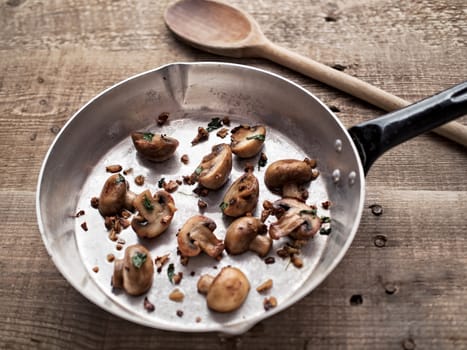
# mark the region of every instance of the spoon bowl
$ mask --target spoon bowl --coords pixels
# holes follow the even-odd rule
[[[222,2],[211,0],[180,0],[167,8],[164,17],[166,25],[176,36],[197,48],[214,54],[236,58],[249,57],[256,57],[265,58],[296,71],[363,100],[386,111],[392,111],[408,106],[410,102],[389,93],[361,80],[275,44],[265,37],[256,21],[246,12]],[[467,147],[467,127],[457,122],[451,122],[433,130],[435,132],[460,144]]]
[[[164,15],[165,22],[169,29],[179,38],[187,42],[191,45],[208,52],[220,55],[239,58],[253,54],[251,50],[264,43],[266,39],[262,33],[258,24],[252,17],[243,11],[226,4],[215,1],[195,0],[182,0],[168,7]]]

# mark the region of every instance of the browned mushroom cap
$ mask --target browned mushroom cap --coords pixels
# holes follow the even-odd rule
[[[279,160],[269,165],[266,171],[264,180],[267,187],[272,191],[280,194],[284,197],[289,197],[303,200],[308,195],[303,195],[304,189],[300,189],[300,185],[304,184],[314,179],[318,176],[319,172],[315,169],[316,165],[316,161],[307,158],[302,161],[293,159]]]
[[[214,221],[209,218],[202,215],[196,215],[187,220],[178,233],[177,237],[178,247],[181,254],[186,257],[198,256],[202,251],[214,258],[220,255],[224,249],[224,243],[216,237],[213,232],[217,227]]]
[[[133,209],[133,202],[136,196],[133,192],[129,191],[128,187],[128,183],[121,174],[114,174],[107,179],[103,187],[99,198],[98,209],[102,216],[110,216],[119,214],[123,208],[131,210]]]
[[[253,211],[257,204],[259,193],[259,184],[257,178],[253,175],[252,171],[248,171],[234,182],[232,184],[225,194],[223,201],[220,207],[225,215],[233,217],[238,217]]]
[[[277,200],[273,205],[275,212],[278,217],[278,221],[270,225],[269,234],[272,239],[277,239],[289,235],[295,239],[308,239],[313,237],[319,230],[321,225],[321,221],[317,214],[316,209],[311,207],[304,203],[295,199],[289,198]]]
[[[133,143],[137,151],[145,158],[151,161],[157,162],[161,162],[167,160],[173,155],[179,144],[178,140],[174,138],[167,136],[163,134],[155,134],[148,132],[135,132],[131,134]]]
[[[256,252],[261,258],[267,255],[272,245],[272,241],[270,237],[264,235],[267,231],[267,227],[258,218],[245,216],[237,219],[231,223],[227,230],[224,242],[226,251],[230,254],[234,255],[241,254],[249,250]]]
[[[224,267],[215,278],[209,275],[203,275],[198,282],[198,291],[207,296],[207,304],[210,309],[219,312],[230,312],[236,310],[243,304],[247,297],[250,289],[250,284],[247,278],[243,272],[237,268],[233,267]]]
[[[153,282],[154,268],[152,258],[148,250],[144,246],[137,244],[126,247],[123,259],[115,260],[114,267],[114,273],[112,277],[112,286],[115,288],[123,288],[129,295],[137,296],[142,294],[149,290]]]
[[[212,147],[212,152],[204,157],[200,165],[195,169],[194,175],[199,183],[206,188],[214,190],[218,189],[226,183],[232,168],[232,154],[230,146],[226,144],[219,144]]]
[[[251,126],[247,125],[242,125],[235,128],[231,130],[231,144],[232,152],[241,158],[249,158],[254,156],[259,153],[263,146],[265,140],[266,134],[266,128],[262,125]]]
[[[132,220],[131,225],[133,229],[139,237],[154,238],[165,232],[171,222],[175,212],[177,210],[172,196],[167,192],[163,190],[158,191],[152,196],[150,191],[146,190],[137,196],[134,201],[134,205],[138,212]]]

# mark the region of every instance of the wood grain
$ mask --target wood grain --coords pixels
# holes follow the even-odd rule
[[[149,329],[120,319],[101,310],[75,291],[54,266],[42,243],[35,216],[35,190],[41,163],[57,132],[78,108],[99,92],[124,78],[169,62],[210,60],[243,63],[277,72],[310,90],[327,104],[338,109],[336,113],[347,127],[384,112],[287,69],[259,59],[226,59],[191,49],[178,41],[166,30],[161,13],[171,1],[97,1],[73,0],[55,1],[7,0],[0,3],[0,147],[3,174],[0,181],[0,211],[4,220],[0,230],[0,349],[145,349],[149,348],[290,349],[467,349],[467,268],[467,217],[467,156],[465,149],[434,134],[422,135],[386,153],[375,164],[367,176],[367,195],[361,225],[350,250],[334,272],[314,291],[292,307],[262,322],[241,337],[226,338],[215,334],[182,334]],[[291,0],[286,2],[233,0],[232,4],[242,7],[257,19],[268,38],[284,46],[344,71],[405,99],[415,101],[462,81],[467,75],[465,52],[467,26],[464,0],[432,0],[400,1],[392,0],[358,1],[354,0],[324,1]],[[382,205],[383,215],[375,216],[368,207],[373,204]],[[459,121],[467,124],[466,116]]]

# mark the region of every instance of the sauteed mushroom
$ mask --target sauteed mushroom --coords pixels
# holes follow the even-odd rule
[[[114,267],[114,272],[112,278],[112,286],[115,288],[122,288],[129,294],[135,296],[143,294],[151,288],[153,281],[154,269],[152,257],[149,252],[144,246],[138,244],[127,246],[123,259],[115,260]]]
[[[211,219],[202,215],[196,215],[187,220],[178,233],[177,237],[178,247],[181,254],[186,257],[191,257],[199,255],[203,251],[208,255],[215,258],[221,255],[224,248],[223,242],[216,237],[213,232],[217,227],[214,221]]]
[[[271,238],[276,240],[280,238],[288,235],[294,239],[310,239],[318,232],[321,226],[321,221],[317,214],[316,209],[302,202],[292,198],[283,198],[273,203],[275,214],[278,218],[277,222],[271,224],[269,228],[269,234]]]
[[[195,169],[194,175],[200,185],[204,186],[206,188],[214,190],[218,189],[226,183],[232,168],[232,154],[230,146],[226,144],[219,144],[212,147],[212,152],[204,157],[200,165]]]
[[[320,174],[316,169],[316,161],[307,158],[302,161],[293,159],[279,160],[269,165],[266,171],[264,180],[266,185],[271,191],[279,193],[284,197],[296,198],[300,200],[306,199],[308,194],[305,188],[300,188],[300,186],[316,178]]]
[[[241,254],[249,250],[257,253],[261,258],[267,255],[272,245],[272,241],[270,237],[264,235],[267,231],[267,226],[261,222],[258,218],[245,216],[237,219],[231,223],[227,230],[224,242],[227,253],[234,255]]]
[[[114,174],[107,179],[101,191],[98,203],[98,209],[101,215],[105,217],[119,214],[123,208],[131,210],[133,209],[133,202],[136,196],[136,194],[130,191],[128,183],[121,174]]]
[[[228,216],[235,217],[241,216],[253,211],[257,204],[259,193],[259,184],[257,179],[250,170],[234,181],[226,193],[220,206],[223,213]]]
[[[249,158],[254,156],[259,153],[263,146],[265,140],[266,134],[266,128],[262,125],[251,126],[247,125],[241,125],[231,130],[231,144],[232,152],[241,158]]]
[[[137,196],[134,201],[134,205],[138,212],[134,217],[131,223],[133,229],[139,237],[152,238],[156,237],[163,233],[167,229],[171,222],[175,212],[177,210],[172,196],[167,192],[163,190],[158,191],[152,196],[150,191],[146,190]]]
[[[174,138],[167,136],[164,134],[155,134],[148,132],[135,132],[131,134],[133,143],[137,151],[145,158],[151,161],[157,162],[161,162],[167,160],[173,155],[179,144],[178,140]]]
[[[204,275],[200,277],[197,284],[198,292],[206,295],[207,304],[210,309],[219,312],[230,312],[239,308],[243,303],[247,297],[250,289],[250,284],[247,278],[243,272],[237,268],[233,267],[224,267],[216,277],[209,275]]]

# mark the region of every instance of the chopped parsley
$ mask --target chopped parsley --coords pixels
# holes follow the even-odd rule
[[[138,269],[144,264],[147,258],[147,256],[145,253],[137,252],[132,256],[132,262],[134,266]]]
[[[219,206],[222,211],[223,211],[228,207],[228,203],[224,202],[222,202]]]
[[[321,221],[323,222],[321,223],[330,223],[331,221],[330,217],[326,216],[322,216],[321,218],[320,216]]]
[[[320,232],[321,235],[329,235],[331,232],[331,227],[322,227],[319,232]]]
[[[261,134],[258,134],[254,135],[246,137],[246,140],[252,140],[252,139],[261,141],[265,141],[265,135]]]
[[[143,139],[146,141],[150,141],[148,142],[152,141],[152,140],[154,136],[154,134],[149,132],[145,133],[143,133]]]
[[[175,274],[175,268],[173,263],[169,264],[167,271],[168,278],[171,283],[173,283],[173,278]]]
[[[165,182],[165,178],[161,178],[158,182],[158,187],[161,188],[162,188]]]
[[[208,124],[207,131],[210,132],[214,130],[218,129],[222,127],[222,123],[220,119],[221,118],[215,117],[217,118],[212,118],[210,122]]]
[[[200,175],[203,170],[204,169],[200,166],[196,168],[194,172],[196,175]]]
[[[154,208],[153,204],[152,204],[150,199],[145,195],[143,201],[143,206],[148,210],[153,210]]]

